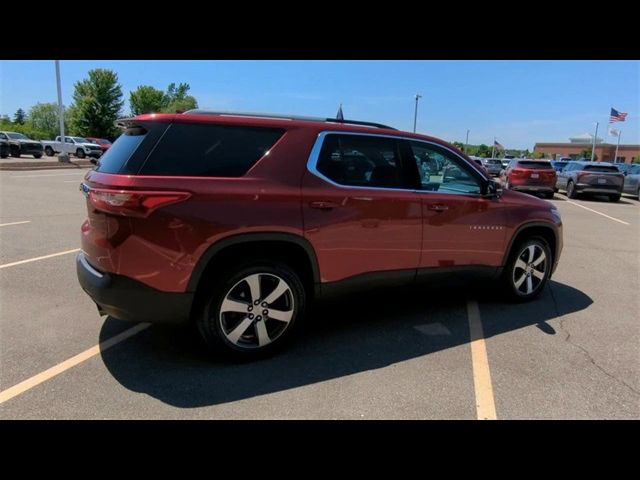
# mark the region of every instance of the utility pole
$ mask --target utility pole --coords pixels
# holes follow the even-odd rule
[[[596,122],[596,126],[595,133],[593,140],[592,149],[591,159],[592,163],[594,161],[595,151],[596,142],[599,123],[600,122]]]
[[[494,154],[495,150],[496,137],[494,137],[494,140],[492,150],[491,158],[495,158]]]
[[[61,147],[61,152],[58,157],[59,162],[69,162],[69,157],[64,148],[65,144],[64,123],[64,109],[62,101],[62,95],[60,75],[60,71],[59,60],[55,60],[56,75],[57,87],[58,103],[59,107],[59,120]]]
[[[614,156],[613,163],[616,163],[617,161],[618,148],[620,143],[620,139],[622,131],[620,129],[618,132],[618,139]]]
[[[414,121],[413,131],[415,134],[416,130],[417,120],[418,102],[421,97],[422,99],[422,95],[416,94],[415,97],[415,102]]]

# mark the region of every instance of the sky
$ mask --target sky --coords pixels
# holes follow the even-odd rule
[[[129,92],[140,85],[149,85],[165,90],[169,83],[188,82],[201,108],[229,111],[262,112],[334,117],[341,102],[346,119],[373,121],[409,131],[413,129],[415,94],[423,95],[418,104],[417,131],[451,141],[464,141],[468,129],[470,144],[492,144],[494,136],[506,148],[531,149],[536,142],[567,142],[569,137],[594,132],[596,122],[600,122],[598,137],[607,131],[610,107],[629,114],[625,122],[613,126],[622,129],[621,143],[640,144],[640,61],[427,61],[318,61],[215,61],[193,60],[163,61],[63,60],[61,64],[63,103],[72,104],[73,83],[86,77],[91,68],[107,68],[115,71],[123,88],[125,103],[123,115],[129,112]],[[19,107],[27,110],[37,102],[57,102],[54,61],[31,61],[0,61],[0,113],[12,116]]]

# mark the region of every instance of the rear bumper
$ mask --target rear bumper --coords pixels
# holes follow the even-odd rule
[[[618,194],[622,193],[622,186],[611,185],[583,184],[577,183],[575,187],[576,192],[587,193],[592,193],[597,194],[599,193],[604,194]]]
[[[541,192],[550,193],[555,191],[554,186],[550,185],[510,185],[510,189],[517,191],[528,192]]]
[[[140,282],[124,276],[100,272],[91,266],[86,259],[85,255],[81,253],[76,258],[77,276],[81,286],[97,305],[101,314],[110,316],[122,320],[142,322],[180,324],[188,322],[194,295],[193,293],[183,293],[165,292],[154,289]]]

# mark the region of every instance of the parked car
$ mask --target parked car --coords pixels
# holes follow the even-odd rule
[[[107,151],[110,147],[112,144],[109,140],[100,138],[90,137],[84,137],[90,142],[99,145],[103,153]]]
[[[482,171],[488,176],[489,176],[489,172],[487,168],[484,164],[481,158],[472,158],[472,161],[481,168]]]
[[[623,192],[627,194],[634,195],[640,200],[640,164],[629,164],[631,167],[625,177],[624,181]]]
[[[304,319],[305,308],[312,300],[356,288],[376,285],[406,285],[454,272],[483,272],[500,281],[509,296],[519,301],[532,300],[540,293],[556,268],[562,248],[562,222],[557,208],[549,202],[517,192],[502,189],[460,150],[441,140],[372,123],[345,120],[269,115],[219,113],[194,110],[181,114],[147,114],[119,121],[124,131],[94,169],[87,173],[80,187],[86,197],[87,219],[81,227],[81,251],[76,260],[79,283],[98,306],[99,312],[124,320],[179,323],[194,321],[203,339],[214,351],[241,358],[259,357],[284,345]],[[439,170],[423,171],[420,161],[428,156]]]
[[[501,159],[502,166],[503,170],[504,168],[505,170],[511,161],[511,159],[504,157],[506,158]]]
[[[614,163],[614,164],[622,174],[626,176],[630,171],[633,168],[634,164],[620,163]]]
[[[580,193],[593,194],[602,194],[607,195],[610,201],[619,201],[622,192],[624,181],[624,176],[614,164],[603,162],[577,161],[572,161],[566,166],[562,172],[558,173],[556,187],[560,190],[565,190],[569,198],[576,198]]]
[[[7,158],[10,154],[10,148],[9,143],[8,141],[4,139],[0,139],[0,158]]]
[[[537,193],[541,194],[546,198],[553,198],[556,185],[556,173],[550,161],[540,160],[518,159],[513,159],[510,163],[506,170],[502,173],[503,185],[508,189],[530,193]]]
[[[495,176],[499,176],[503,169],[502,160],[495,158],[483,158],[483,163],[490,175]]]
[[[43,151],[43,146],[41,142],[29,138],[25,135],[21,133],[5,131],[1,131],[0,134],[0,140],[4,140],[8,143],[9,153],[12,157],[19,157],[22,155],[32,155],[33,157],[38,159],[42,157]]]
[[[72,136],[65,136],[65,141],[64,143],[60,141],[60,136],[57,136],[55,141],[43,141],[44,151],[47,156],[53,156],[64,152],[70,155],[74,155],[81,159],[87,157],[99,158],[102,154],[102,150],[100,146],[91,142],[87,138]]]
[[[561,172],[571,160],[566,160],[562,159],[560,160],[552,160],[551,163],[556,172]]]

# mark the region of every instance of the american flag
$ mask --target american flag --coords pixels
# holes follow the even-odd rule
[[[498,142],[496,141],[498,140],[494,140],[494,146],[499,149],[502,150],[504,150],[504,147]]]
[[[609,124],[620,121],[625,121],[626,117],[628,114],[624,112],[620,112],[616,110],[613,108],[611,108],[610,119]]]

